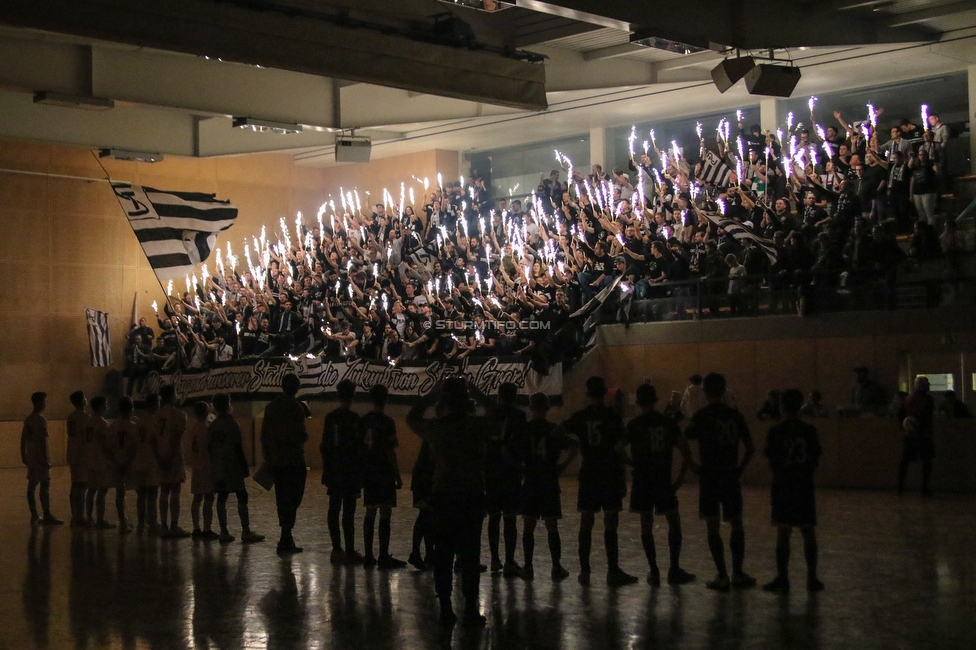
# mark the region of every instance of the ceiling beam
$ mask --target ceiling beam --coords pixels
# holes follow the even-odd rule
[[[658,72],[680,69],[710,63],[716,64],[724,58],[721,54],[711,51],[706,51],[693,54],[689,54],[664,61],[655,62],[654,65]]]
[[[635,53],[642,51],[643,47],[628,42],[600,48],[584,52],[583,55],[584,60],[590,61],[617,57]]]
[[[633,32],[644,27],[660,38],[700,47],[708,47],[711,42],[746,49],[843,46],[911,42],[928,42],[936,40],[941,32],[919,26],[890,27],[869,17],[855,19],[843,12],[825,10],[818,6],[806,6],[778,0],[740,0],[732,4],[726,0],[701,0],[691,3],[669,5],[665,12],[645,0],[617,0],[611,3],[600,0],[548,0],[548,4],[583,14],[598,14],[630,25]]]
[[[961,13],[976,11],[976,4],[971,0],[963,0],[955,3],[911,11],[894,15],[883,21],[890,27],[899,27],[916,24],[924,21],[942,18]]]
[[[4,0],[0,5],[0,24],[43,30],[292,71],[326,77],[335,77],[457,98],[533,110],[546,109],[544,66],[520,61],[487,52],[411,40],[402,37],[303,16],[256,10],[240,5],[199,0],[170,0],[164,3],[148,3],[137,0]]]

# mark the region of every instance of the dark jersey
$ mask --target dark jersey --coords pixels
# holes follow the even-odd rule
[[[486,479],[491,487],[491,483],[508,482],[518,482],[520,477],[517,462],[522,454],[522,449],[525,443],[526,415],[520,408],[512,407],[501,407],[492,413],[493,417],[503,425],[492,430],[487,445],[485,463]]]
[[[739,461],[739,442],[751,441],[750,433],[743,417],[739,411],[724,404],[708,404],[693,415],[686,433],[688,440],[698,440],[700,461],[703,476],[717,478],[734,475],[737,470]]]
[[[361,479],[366,448],[362,418],[356,413],[340,406],[328,414],[325,419],[322,441],[320,446],[323,462],[323,483],[327,485],[331,482],[342,483],[358,483]]]
[[[563,452],[571,448],[573,444],[572,440],[566,435],[558,433],[556,424],[543,420],[530,420],[526,425],[526,432],[523,459],[525,464],[525,484],[534,486],[549,484],[558,481],[560,458]]]
[[[812,484],[814,470],[818,467],[822,450],[815,427],[798,419],[788,419],[771,427],[768,433],[764,454],[768,459],[773,473],[774,483],[784,483],[794,485],[807,485]]]
[[[393,419],[384,414],[372,411],[362,416],[361,420],[364,433],[364,443],[366,448],[365,467],[365,475],[367,480],[376,479],[395,479],[397,472],[397,467],[390,460],[390,452],[399,446],[396,430],[396,425]]]
[[[623,475],[623,465],[616,446],[624,437],[624,426],[621,418],[612,408],[604,405],[591,405],[573,414],[563,425],[564,429],[579,440],[582,462],[579,477],[580,481],[615,482]]]
[[[635,482],[639,478],[650,482],[671,484],[673,451],[680,435],[680,429],[673,419],[659,412],[651,411],[635,418],[628,423],[626,430],[626,440],[630,443]]]

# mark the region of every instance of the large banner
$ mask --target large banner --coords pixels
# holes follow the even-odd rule
[[[547,375],[542,375],[530,368],[530,361],[523,357],[497,357],[466,359],[449,362],[439,361],[401,364],[395,365],[358,358],[275,357],[241,360],[206,369],[189,369],[166,373],[150,373],[144,390],[157,393],[162,385],[175,384],[179,402],[188,402],[208,398],[219,392],[227,393],[238,400],[269,400],[280,394],[282,377],[291,372],[298,374],[302,383],[299,398],[326,398],[335,393],[338,382],[349,379],[363,392],[378,384],[386,386],[391,396],[402,399],[423,396],[429,393],[438,380],[448,375],[462,374],[486,394],[494,394],[503,382],[514,382],[523,396],[540,391],[550,396],[562,396],[562,364],[554,364]]]

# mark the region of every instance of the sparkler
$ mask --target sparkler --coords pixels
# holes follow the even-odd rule
[[[172,296],[173,286],[173,281],[171,278],[168,282],[167,287],[167,296]]]
[[[921,104],[921,117],[923,124],[924,131],[929,131],[929,119],[928,108],[929,108],[927,104]]]
[[[632,126],[632,130],[628,139],[628,143],[630,158],[633,159],[635,151],[634,150],[634,144],[637,139],[636,126]],[[557,156],[558,158],[558,151]]]
[[[808,100],[808,106],[810,114],[813,115],[814,107],[816,102],[818,98],[815,96],[811,96]]]
[[[220,248],[216,248],[216,267],[222,278],[224,276],[225,272],[224,266],[223,262]]]
[[[698,136],[700,140],[704,138],[702,136],[703,134],[703,126],[701,122],[696,122],[696,127],[695,129]]]
[[[360,198],[358,191],[359,190],[354,190],[354,195],[357,212],[360,214],[362,213]]]
[[[743,120],[743,114],[742,110],[738,109],[736,110],[736,114],[737,122],[741,123]]]
[[[719,198],[715,200],[719,211],[722,215],[726,215],[726,208],[725,199]]]
[[[787,115],[787,131],[792,133],[794,121],[794,115],[791,110]]]
[[[438,186],[442,191],[443,189],[442,173],[437,173],[437,180]]]
[[[151,304],[151,306],[155,314],[156,313],[158,316],[158,309],[157,302],[154,300]]]
[[[649,133],[650,135],[651,141],[654,146],[655,150],[657,148],[656,144],[655,133],[654,129],[651,129]]]
[[[874,105],[868,102],[867,106],[869,121],[872,128],[876,128],[877,124],[877,115]]]

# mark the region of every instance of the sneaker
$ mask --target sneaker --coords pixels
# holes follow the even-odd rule
[[[807,582],[807,590],[811,592],[817,592],[821,591],[825,589],[825,584],[815,577],[808,577]]]
[[[570,575],[569,571],[560,565],[552,566],[551,573],[551,579],[554,581],[560,581],[566,578]]]
[[[40,524],[45,526],[50,525],[61,525],[65,522],[59,519],[50,514],[47,514],[40,520]]]
[[[107,530],[116,528],[116,525],[105,520],[101,520],[94,523],[94,528],[100,530]]]
[[[387,570],[393,570],[403,568],[407,566],[407,562],[406,562],[389,555],[379,557],[377,564],[380,569]]]
[[[39,516],[37,514],[33,513],[32,514],[30,519],[30,523],[33,527],[35,525],[39,525],[41,520]]]
[[[284,545],[280,543],[277,546],[276,551],[277,555],[281,556],[300,553],[304,551],[302,547],[298,547],[293,543]]]
[[[480,573],[484,573],[488,571],[488,566],[483,564],[479,564],[479,571]]]
[[[234,541],[236,538],[227,532],[222,531],[218,537],[218,541],[222,544],[228,544]]]
[[[118,525],[118,535],[125,535],[131,533],[133,529],[127,524],[127,523],[123,522]]]
[[[514,562],[506,562],[502,570],[503,576],[507,578],[518,577],[520,574],[521,568],[518,564]]]
[[[635,576],[629,574],[618,568],[613,570],[608,571],[606,581],[609,586],[624,586],[637,583],[640,580]]]
[[[527,581],[532,581],[534,578],[534,569],[532,565],[526,563],[521,569],[518,575],[522,580]]]
[[[648,584],[654,587],[660,586],[661,582],[660,573],[658,567],[652,567],[650,571],[647,576],[646,580]]]
[[[265,538],[265,536],[255,533],[252,531],[247,531],[241,534],[241,542],[245,544],[256,543],[263,541]]]
[[[219,539],[219,535],[213,531],[209,530],[205,530],[207,531],[203,531],[202,536],[203,541],[214,541]]]
[[[167,537],[179,539],[189,537],[192,535],[188,532],[178,526],[173,526],[168,532]],[[242,541],[244,541],[244,537],[242,534]]]
[[[768,592],[783,594],[788,593],[790,589],[789,579],[778,575],[775,579],[770,582],[763,585],[761,590]]]
[[[706,583],[706,588],[717,591],[727,592],[731,590],[731,582],[728,576],[718,576],[714,579]]]
[[[503,565],[500,559],[494,557],[491,561],[490,569],[493,574],[497,573],[503,570]]]
[[[424,571],[428,570],[428,565],[419,553],[413,552],[409,555],[408,563],[415,568],[420,571]]]
[[[345,553],[340,549],[336,548],[331,551],[330,557],[330,563],[336,565],[342,565],[345,561]]]
[[[696,579],[695,575],[690,573],[679,567],[674,567],[669,570],[667,578],[668,585],[678,585],[692,582]]]
[[[348,565],[358,565],[363,564],[364,559],[365,559],[363,555],[354,550],[345,552],[344,563]]]
[[[377,561],[375,557],[370,553],[364,556],[362,564],[367,568],[371,568],[377,566]]]
[[[757,580],[745,573],[741,573],[732,576],[731,581],[731,585],[736,588],[750,588],[756,586]]]
[[[202,531],[198,529],[194,529],[191,533],[191,538],[194,539],[200,539],[204,536],[203,531]]]
[[[582,585],[590,585],[590,571],[581,571],[578,577],[578,582]]]

